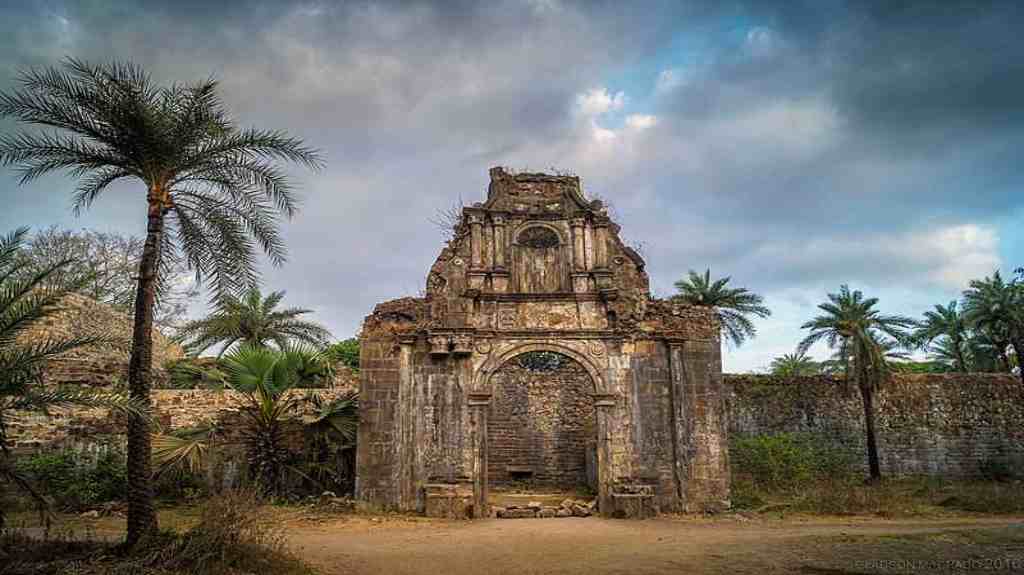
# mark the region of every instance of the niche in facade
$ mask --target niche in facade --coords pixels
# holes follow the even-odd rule
[[[567,250],[558,233],[549,227],[541,225],[533,225],[525,228],[517,235],[514,245],[514,278],[516,290],[521,293],[549,293],[570,291],[568,271]]]

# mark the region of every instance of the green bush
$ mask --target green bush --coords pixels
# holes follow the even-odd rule
[[[331,361],[345,365],[354,371],[359,371],[360,351],[360,346],[358,338],[351,338],[337,342],[327,347],[326,354]]]
[[[27,474],[43,493],[53,498],[58,508],[70,511],[76,511],[107,502],[120,500],[125,494],[127,487],[126,471],[124,454],[118,449],[106,448],[100,450],[96,455],[68,450],[36,454],[20,460],[16,464],[19,471]]]
[[[772,492],[797,490],[819,479],[827,478],[836,479],[849,476],[853,469],[851,458],[848,454],[815,436],[807,434],[782,433],[770,435],[762,435],[739,438],[733,441],[730,449],[734,476],[739,484],[747,483],[756,488]]]

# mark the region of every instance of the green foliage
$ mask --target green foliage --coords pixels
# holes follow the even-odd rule
[[[0,93],[0,115],[43,129],[0,134],[0,164],[13,167],[24,183],[55,171],[69,171],[79,182],[72,201],[76,212],[89,208],[113,183],[126,179],[143,182],[150,206],[166,225],[154,239],[159,247],[160,278],[168,278],[167,267],[183,260],[199,280],[209,279],[216,294],[232,293],[258,283],[259,251],[266,253],[272,265],[282,264],[286,254],[278,229],[279,216],[291,217],[298,209],[289,178],[278,162],[295,162],[317,170],[322,164],[318,152],[282,132],[239,128],[228,113],[213,79],[160,86],[141,68],[127,61],[98,65],[67,57],[60,66],[24,70],[17,79],[17,89]]]
[[[756,336],[756,329],[749,316],[764,318],[771,315],[770,309],[763,305],[763,297],[744,288],[727,288],[730,276],[711,281],[709,269],[702,275],[690,269],[687,279],[676,281],[675,286],[679,292],[672,299],[692,305],[716,308],[722,331],[727,340],[738,346],[748,339]]]
[[[67,450],[36,454],[16,461],[16,468],[52,497],[60,508],[70,511],[79,511],[102,503],[121,500],[125,493],[127,483],[124,454],[119,449],[102,449],[96,457],[85,453]]]
[[[359,368],[360,354],[360,343],[358,338],[351,338],[334,343],[328,346],[325,352],[332,362],[339,363],[346,366],[352,370],[358,372]]]
[[[7,448],[6,417],[14,410],[46,412],[50,407],[72,405],[107,407],[119,410],[135,418],[144,415],[139,405],[116,393],[96,392],[87,389],[43,387],[42,372],[50,360],[66,352],[98,342],[95,338],[63,338],[57,337],[26,343],[20,341],[20,336],[55,311],[58,303],[77,285],[56,281],[55,277],[71,262],[67,260],[60,260],[28,272],[29,263],[17,258],[28,231],[23,228],[0,238],[0,489],[12,485],[26,492],[45,510],[48,503],[46,498],[12,462]],[[3,511],[0,507],[0,529],[4,524]]]
[[[828,301],[817,306],[824,313],[803,324],[801,328],[811,331],[800,343],[798,349],[804,351],[821,340],[836,352],[836,360],[849,367],[847,374],[863,388],[873,388],[879,385],[889,370],[889,359],[899,359],[902,355],[896,349],[900,342],[908,340],[906,329],[914,325],[914,321],[904,316],[883,314],[875,308],[878,298],[867,298],[858,290],[850,290],[849,286],[841,285],[839,292],[827,294]]]
[[[226,386],[227,374],[222,369],[218,360],[214,358],[191,358],[187,357],[168,361],[164,366],[168,373],[168,382],[167,387],[171,389],[222,389]]]
[[[813,482],[826,478],[842,477],[850,475],[853,469],[853,462],[848,453],[812,435],[788,433],[762,435],[733,439],[730,448],[730,456],[734,475],[741,481],[747,482],[759,489],[771,492],[780,492],[798,490]]]
[[[798,350],[794,353],[785,354],[772,360],[770,367],[770,373],[779,376],[804,376],[822,373],[822,366],[818,363],[809,358],[804,350]]]
[[[250,288],[241,297],[231,294],[225,294],[219,297],[214,311],[205,318],[185,323],[178,331],[175,339],[184,344],[189,354],[199,354],[216,345],[221,345],[221,355],[237,344],[250,346],[263,347],[272,344],[279,349],[285,349],[291,341],[322,347],[330,336],[329,332],[317,323],[301,319],[302,315],[308,314],[311,310],[296,308],[277,309],[285,295],[284,291],[273,292],[264,298],[258,288]]]

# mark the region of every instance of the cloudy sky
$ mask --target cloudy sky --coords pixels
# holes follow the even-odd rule
[[[686,270],[708,268],[764,295],[775,315],[758,323],[759,338],[739,349],[725,349],[727,371],[762,370],[773,357],[792,350],[816,304],[843,282],[881,298],[882,310],[913,315],[956,296],[970,278],[1024,264],[1024,56],[1024,4],[1017,2],[846,2],[823,0],[764,2],[569,2],[554,0],[426,3],[386,2],[73,2],[0,0],[0,89],[9,86],[19,67],[53,64],[66,55],[95,60],[131,58],[168,83],[216,76],[240,124],[287,129],[323,150],[329,166],[319,174],[295,172],[303,188],[305,210],[285,228],[291,259],[284,268],[265,270],[267,287],[288,290],[288,303],[313,308],[338,337],[352,335],[376,301],[417,293],[442,241],[431,219],[439,208],[483,199],[489,166],[572,172],[582,177],[586,193],[609,200],[629,242],[642,246],[656,295],[668,295]],[[0,231],[19,225],[85,227],[141,234],[144,230],[144,195],[130,186],[114,188],[81,218],[69,213],[71,181],[56,175],[19,188],[11,171],[0,171]]]

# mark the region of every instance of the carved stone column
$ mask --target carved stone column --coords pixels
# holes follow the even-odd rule
[[[470,240],[471,252],[471,258],[469,271],[467,275],[469,282],[468,288],[478,290],[482,289],[486,275],[484,271],[483,262],[483,214],[476,212],[470,212],[467,214],[471,232]]]
[[[600,270],[604,270],[608,268],[608,250],[607,246],[608,240],[608,229],[609,223],[607,219],[603,218],[597,218],[594,222],[594,234],[595,238],[594,251],[594,268]]]
[[[614,503],[612,499],[612,453],[611,444],[612,440],[609,428],[613,410],[616,402],[614,394],[594,394],[594,403],[596,412],[597,442],[597,469],[598,491],[598,505],[600,513],[606,517],[610,517],[614,509]]]
[[[584,231],[585,227],[585,220],[581,218],[575,218],[570,221],[570,225],[572,230],[573,252],[573,270],[579,272],[586,271],[585,256]]]
[[[492,218],[494,232],[494,268],[497,270],[506,270],[505,240],[505,220],[504,216],[498,215],[494,215]]]
[[[506,224],[505,217],[501,215],[492,215],[493,228],[494,262],[494,269],[492,273],[492,288],[494,292],[501,293],[506,293],[508,288],[509,274],[507,266],[505,228]]]
[[[473,443],[474,455],[472,472],[473,482],[473,518],[485,518],[489,516],[488,492],[488,447],[487,443],[488,427],[488,417],[491,394],[487,392],[472,392],[467,395],[473,429]]]
[[[687,415],[685,391],[685,366],[683,360],[683,340],[672,339],[667,341],[670,373],[670,396],[672,431],[671,435],[673,460],[673,475],[676,488],[676,495],[680,504],[685,507],[687,502],[686,491],[688,476],[688,471],[690,435],[687,423]]]

